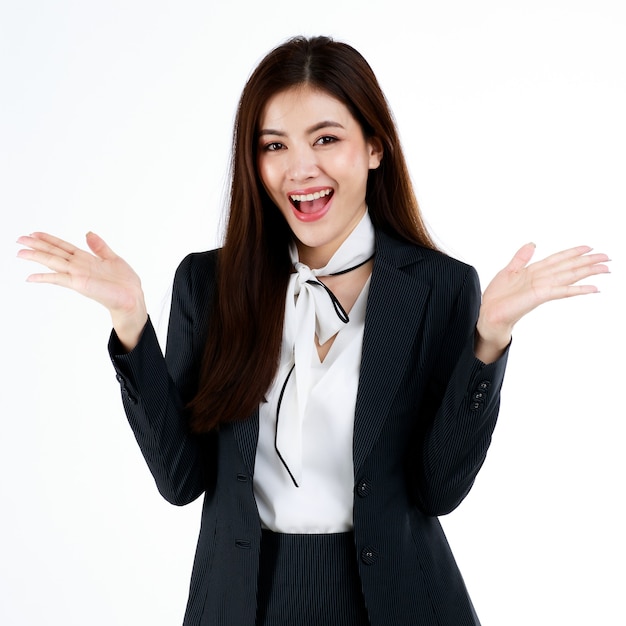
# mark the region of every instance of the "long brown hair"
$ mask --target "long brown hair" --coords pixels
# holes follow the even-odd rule
[[[379,168],[370,171],[366,191],[366,200],[374,227],[400,239],[431,248],[436,248],[423,222],[412,186],[395,124],[385,97],[370,66],[353,47],[326,37],[296,37],[272,50],[259,64],[245,85],[239,104],[234,129],[231,169],[230,211],[224,245],[218,256],[216,292],[197,392],[189,405],[193,430],[204,433],[222,423],[248,418],[261,401],[275,376],[280,354],[286,289],[292,268],[288,250],[291,234],[286,222],[264,189],[257,170],[257,133],[264,107],[272,96],[295,86],[308,85],[326,92],[343,103],[359,123],[366,138],[377,138],[383,145],[383,158]]]

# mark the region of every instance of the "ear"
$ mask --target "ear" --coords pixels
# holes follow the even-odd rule
[[[382,143],[378,137],[370,137],[367,142],[369,151],[369,169],[377,169],[382,161],[383,155],[383,147]]]

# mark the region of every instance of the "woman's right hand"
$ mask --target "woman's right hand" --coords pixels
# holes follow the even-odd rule
[[[17,242],[26,247],[18,251],[18,257],[39,263],[49,268],[53,272],[32,274],[26,279],[30,282],[54,284],[69,288],[100,303],[109,310],[115,330],[120,341],[126,350],[131,350],[137,344],[148,317],[140,279],[134,271],[121,257],[117,256],[99,236],[91,232],[87,234],[86,240],[92,254],[47,233],[37,232],[18,238]]]

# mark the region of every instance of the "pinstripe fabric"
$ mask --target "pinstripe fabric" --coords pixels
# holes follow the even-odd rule
[[[316,535],[289,535],[264,530],[262,534],[258,603],[257,626],[281,626],[288,624],[308,626],[369,626],[357,568],[353,532]]]
[[[401,243],[377,232],[375,259],[367,307],[360,377],[355,416],[353,455],[355,476],[354,537],[358,570],[371,626],[475,626],[479,623],[437,517],[455,509],[467,494],[485,458],[497,416],[506,356],[487,367],[473,356],[473,336],[481,295],[475,270],[440,253]],[[259,412],[242,422],[224,426],[216,433],[201,437],[187,435],[183,406],[196,389],[198,366],[209,322],[216,254],[212,252],[190,255],[181,263],[175,278],[166,357],[162,357],[154,331],[149,322],[136,349],[123,356],[113,333],[109,346],[130,424],[160,491],[167,500],[180,506],[204,494],[201,528],[184,626],[254,626],[261,533],[252,487]]]

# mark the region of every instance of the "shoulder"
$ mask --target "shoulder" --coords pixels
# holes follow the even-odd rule
[[[193,252],[184,257],[176,270],[174,278],[174,290],[183,291],[191,294],[199,292],[212,291],[212,288],[215,283],[216,272],[219,249],[202,252]]]
[[[176,278],[180,279],[186,276],[200,277],[205,276],[213,277],[215,273],[219,249],[209,251],[188,253],[180,263],[176,271]]]
[[[214,292],[218,254],[218,250],[190,253],[181,261],[175,273],[173,284],[173,300],[186,303],[199,310],[206,309],[212,300]]]
[[[376,253],[370,295],[374,292],[381,298],[409,301],[409,308],[417,306],[428,307],[438,319],[438,323],[448,324],[456,315],[475,323],[481,300],[481,290],[477,272],[472,266],[440,251],[399,240],[382,233],[376,233]]]
[[[441,251],[428,248],[397,239],[381,232],[376,232],[376,260],[382,264],[388,264],[426,284],[430,287],[460,285],[469,282],[478,284],[478,276],[473,266],[452,257]]]

